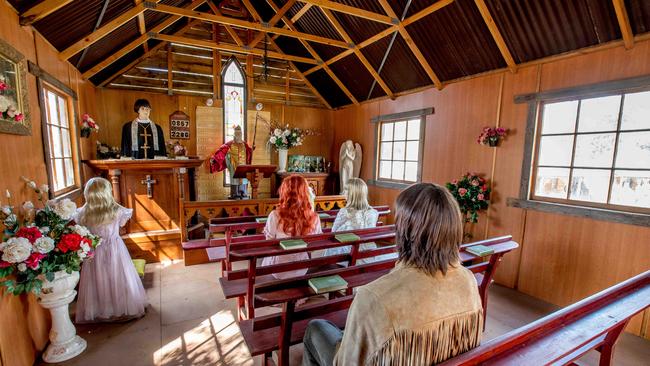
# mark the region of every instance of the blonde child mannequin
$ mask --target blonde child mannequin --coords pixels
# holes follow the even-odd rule
[[[102,237],[102,243],[97,247],[94,257],[84,263],[82,268],[76,310],[76,323],[110,321],[122,321],[142,317],[145,313],[147,302],[146,293],[129,255],[128,251],[119,233],[119,228],[125,225],[132,215],[132,209],[125,208],[116,203],[112,194],[111,183],[104,178],[96,177],[90,179],[86,184],[84,191],[85,205],[78,210],[74,221],[85,226],[94,234]]]

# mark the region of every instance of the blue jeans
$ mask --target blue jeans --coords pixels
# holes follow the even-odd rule
[[[333,361],[335,356],[337,344],[342,340],[343,332],[337,326],[326,320],[317,319],[309,321],[303,340],[304,349],[303,358],[303,366],[329,366],[333,365]]]

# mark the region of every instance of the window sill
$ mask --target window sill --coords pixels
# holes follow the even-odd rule
[[[546,202],[539,201],[525,200],[514,198],[507,198],[507,205],[512,207],[535,210],[545,212],[568,215],[579,217],[584,217],[597,220],[633,225],[650,227],[650,215],[646,214],[635,213],[603,209]]]
[[[68,192],[60,194],[56,196],[53,196],[51,199],[58,201],[66,198],[72,200],[70,201],[75,201],[82,196],[82,189],[78,187]]]
[[[406,183],[390,182],[372,179],[367,181],[368,184],[384,188],[397,189],[402,190],[407,188],[413,184],[417,184],[415,182],[413,183]]]

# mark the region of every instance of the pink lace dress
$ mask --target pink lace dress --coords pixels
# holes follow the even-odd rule
[[[97,247],[93,258],[86,260],[83,264],[81,272],[76,309],[76,323],[122,320],[143,316],[148,302],[144,288],[135,268],[125,244],[119,234],[119,228],[125,225],[132,214],[132,209],[120,207],[116,219],[111,223],[95,226],[87,226],[92,233],[102,238],[101,245]],[[77,222],[84,209],[84,206],[78,210],[75,220]]]
[[[269,214],[263,233],[264,232],[267,239],[280,239],[290,237],[282,229],[279,224],[279,218],[275,210]],[[296,261],[309,259],[309,255],[306,253],[297,253],[295,254],[290,254],[263,258],[261,265],[265,266]],[[306,274],[307,269],[300,269],[302,270],[297,270],[274,274],[275,278],[282,279],[299,276]],[[319,218],[317,218],[316,226],[310,234],[318,234],[322,233],[321,223]]]

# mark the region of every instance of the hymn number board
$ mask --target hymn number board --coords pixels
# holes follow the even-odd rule
[[[181,111],[176,111],[170,115],[170,139],[190,139],[190,119],[188,115]]]

